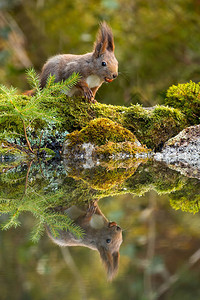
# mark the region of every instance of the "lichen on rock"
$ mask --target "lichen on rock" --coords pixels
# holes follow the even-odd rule
[[[172,168],[189,177],[192,177],[200,179],[200,124],[195,126],[191,126],[187,128],[182,131],[176,136],[166,142],[161,152],[155,154],[154,158],[158,161],[163,161]]]

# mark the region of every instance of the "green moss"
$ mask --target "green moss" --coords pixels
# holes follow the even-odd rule
[[[155,162],[152,160],[148,160],[145,165],[140,165],[137,170],[135,174],[125,182],[125,186],[128,190],[133,192],[138,195],[142,195],[146,192],[150,190],[154,190],[160,194],[169,194],[177,190],[181,190],[185,183],[185,179],[181,174],[170,169],[163,163],[159,162]]]
[[[0,132],[9,131],[12,136],[15,132],[19,135],[24,135],[22,120],[22,115],[26,112],[26,123],[27,131],[31,128],[32,132],[39,134],[49,123],[49,117],[52,123],[57,119],[56,129],[61,133],[67,131],[71,132],[85,128],[85,133],[81,132],[80,141],[90,142],[90,134],[93,134],[95,129],[96,135],[92,135],[92,141],[96,140],[98,146],[105,144],[105,140],[115,143],[120,143],[130,141],[130,131],[136,136],[141,143],[152,149],[158,149],[169,139],[178,133],[189,124],[199,123],[200,112],[199,97],[200,85],[192,82],[183,85],[173,86],[168,90],[167,95],[166,104],[174,107],[162,106],[157,106],[150,108],[144,108],[139,105],[133,105],[129,107],[109,105],[98,103],[93,104],[82,98],[70,98],[61,92],[63,83],[57,83],[50,87],[40,91],[33,97],[24,96],[16,93],[13,89],[10,89],[10,96],[14,99],[16,106],[14,110],[14,114],[10,118],[8,114],[12,112],[12,104],[9,109],[5,104],[6,93],[0,95],[0,102],[4,113],[0,119]],[[100,135],[95,124],[95,119],[108,120],[113,121],[129,130],[129,133],[116,132],[122,128],[113,128],[105,134]],[[100,126],[102,131],[105,124],[98,123],[96,126]],[[94,124],[87,128],[87,125],[94,119]],[[20,110],[20,118],[18,118],[17,106]],[[128,133],[128,139],[123,138]],[[32,105],[36,107],[34,111]],[[112,123],[108,125],[112,128]],[[117,150],[113,148],[113,151]]]
[[[199,212],[200,206],[200,187],[199,180],[192,178],[187,178],[187,180],[185,180],[185,184],[183,185],[182,189],[175,191],[174,192],[170,194],[170,203],[173,209],[177,210],[181,209],[182,211],[189,212],[194,214],[198,212]]]
[[[104,118],[99,118],[93,120],[85,127],[79,132],[77,131],[72,133],[67,136],[68,141],[69,141],[73,144],[75,144],[80,141],[81,143],[85,142],[86,143],[90,142],[98,146],[107,144],[109,142],[117,143],[122,142],[129,141],[135,143],[136,139],[133,133],[128,130],[124,128],[120,125],[108,119]]]
[[[122,142],[118,143],[108,142],[107,144],[96,147],[95,151],[97,156],[99,157],[103,156],[104,158],[108,158],[112,157],[116,158],[119,157],[120,159],[120,155],[126,154],[130,156],[135,156],[136,153],[143,152],[148,152],[148,149],[143,147],[136,146],[135,143],[134,143],[127,141],[126,142]]]
[[[71,176],[76,179],[80,179],[82,180],[90,186],[90,188],[97,190],[106,190],[114,188],[120,188],[120,184],[121,186],[125,180],[133,175],[136,170],[138,166],[138,162],[135,160],[132,164],[130,168],[123,168],[117,167],[113,168],[105,167],[101,166],[97,166],[91,169],[80,169],[72,168],[69,173],[69,176]]]
[[[55,152],[51,149],[44,147],[46,148],[40,148],[40,153],[45,152],[45,155],[49,157],[50,158],[51,158],[55,156]]]
[[[58,128],[59,128],[64,131],[67,130],[71,132],[77,129],[80,129],[88,124],[90,120],[94,119],[96,116],[94,111],[93,108],[94,105],[89,103],[85,99],[79,98],[71,99],[73,98],[66,97],[66,95],[59,95],[59,97],[57,97],[52,101],[45,104],[45,107],[49,107],[53,108],[56,107],[57,113],[57,114],[61,120],[61,124],[58,124]]]
[[[165,104],[178,109],[183,112],[186,117],[189,126],[190,125],[199,124],[200,120],[200,83],[195,83],[191,81],[189,83],[179,84],[176,86],[174,85],[169,88],[166,95]]]
[[[126,107],[109,105],[99,103],[93,104],[82,98],[71,98],[64,96],[66,95],[61,95],[52,102],[50,104],[48,101],[48,107],[56,107],[59,116],[62,120],[60,127],[71,132],[77,129],[80,129],[84,127],[92,120],[96,118],[108,118],[121,124],[122,120],[123,111],[126,110]]]
[[[81,145],[91,143],[90,152],[92,149],[92,155],[96,157],[101,158],[107,159],[113,157],[117,158],[116,154],[118,154],[118,159],[124,155],[134,155],[139,152],[148,152],[147,148],[143,147],[138,141],[133,133],[127,129],[116,123],[108,119],[104,118],[98,118],[90,121],[88,125],[81,130],[72,132],[71,134],[67,135],[67,139],[64,145],[64,155],[71,156],[75,156],[80,153],[86,153],[86,149],[85,151]]]
[[[117,164],[107,162],[101,163],[97,166],[90,169],[85,169],[75,164],[69,164],[65,161],[62,165],[40,164],[31,163],[27,164],[27,168],[23,165],[15,168],[14,166],[6,171],[4,170],[0,177],[0,198],[4,200],[0,204],[0,212],[5,213],[11,213],[11,216],[25,212],[23,211],[31,212],[38,218],[45,218],[48,222],[50,217],[55,218],[52,208],[78,203],[83,204],[93,200],[98,200],[104,197],[129,193],[133,195],[141,195],[150,190],[154,190],[163,194],[170,194],[171,204],[173,208],[188,211],[195,213],[199,210],[199,202],[200,198],[199,181],[195,179],[187,178],[179,173],[167,168],[165,164],[159,163],[152,161],[145,162],[141,160],[131,159],[128,161]],[[67,177],[63,165],[66,169],[69,177]],[[63,219],[62,224],[67,221]]]
[[[128,109],[127,107],[121,106],[117,106],[109,105],[98,103],[93,106],[93,108],[95,111],[95,117],[98,118],[106,118],[111,119],[111,120],[120,124],[124,123],[123,122],[123,115]]]
[[[109,105],[99,103],[91,104],[80,98],[73,99],[64,97],[61,97],[51,104],[56,106],[60,117],[62,118],[61,128],[72,132],[77,129],[79,130],[87,125],[92,120],[99,118],[104,118],[109,119],[119,124],[128,129],[133,133],[134,133],[141,143],[146,144],[148,148],[156,149],[166,141],[186,127],[187,123],[184,115],[180,110],[165,106],[157,106],[150,108],[144,108],[140,105],[133,105],[129,107]]]
[[[23,160],[26,161],[30,159],[34,159],[37,155],[38,150],[36,149],[35,148],[35,152],[30,154],[28,151],[29,150],[25,147],[21,147],[17,145],[8,143],[9,142],[3,142],[1,143],[0,150],[0,157],[1,155],[4,159],[6,157],[10,159],[11,160],[13,159],[19,161],[19,160]],[[41,155],[44,153],[45,155],[45,159],[47,156],[49,160],[55,156],[55,152],[52,150],[48,148],[40,148],[39,154]]]
[[[143,109],[140,105],[131,106],[126,112],[125,111],[123,125],[134,133],[139,140],[140,141],[145,144],[150,148],[155,149],[160,149],[158,148],[171,137],[175,135],[181,131],[186,125],[185,119],[183,114],[177,109],[162,106],[158,105],[151,109]]]

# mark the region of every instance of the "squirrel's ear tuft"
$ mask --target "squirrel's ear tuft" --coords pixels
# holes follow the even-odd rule
[[[107,273],[107,277],[108,281],[111,281],[116,275],[118,270],[119,262],[119,252],[114,252],[113,254],[109,251],[103,247],[99,247],[98,250],[100,254],[102,261],[106,269]]]
[[[113,260],[113,276],[117,273],[119,265],[119,260],[120,256],[119,252],[115,252],[112,254]]]
[[[107,24],[105,21],[102,23],[102,27],[103,25],[105,32],[106,30],[107,38],[107,50],[113,52],[114,52],[115,47],[114,42],[114,40],[112,30]]]
[[[114,41],[112,31],[105,21],[101,23],[100,22],[100,27],[98,32],[94,46],[94,53],[95,57],[99,57],[101,55],[107,50],[113,52],[114,50]]]
[[[94,53],[95,57],[99,57],[100,56],[106,51],[108,44],[108,42],[106,28],[104,25],[104,23],[102,23],[101,22],[100,27],[97,34],[96,40],[94,44]]]

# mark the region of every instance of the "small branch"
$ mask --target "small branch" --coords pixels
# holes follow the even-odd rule
[[[42,138],[44,132],[42,131],[41,135],[40,136],[39,146],[39,150],[40,152]]]
[[[39,158],[38,162],[40,167],[40,170],[43,178],[46,179],[42,169],[41,163]],[[39,147],[39,149],[40,149],[40,148]]]
[[[26,195],[26,192],[28,184],[28,177],[30,172],[31,166],[33,162],[34,161],[31,161],[28,166],[28,168],[26,176],[25,189],[24,195],[25,193]]]
[[[22,120],[23,124],[24,131],[25,137],[27,144],[28,147],[31,152],[34,153],[32,149],[29,141],[27,135],[26,128],[24,120]]]

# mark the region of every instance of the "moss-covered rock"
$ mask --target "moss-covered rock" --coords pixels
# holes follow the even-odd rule
[[[146,192],[150,190],[155,190],[159,194],[170,194],[170,193],[181,189],[185,183],[184,176],[175,171],[168,168],[167,165],[161,162],[156,162],[152,160],[148,160],[145,164],[141,164],[138,168],[134,175],[127,180],[124,184],[125,187],[130,191],[130,190],[134,191],[137,195],[142,195]]]
[[[56,105],[59,115],[63,119],[61,126],[62,127],[70,132],[84,127],[92,120],[98,118],[106,118],[118,123],[119,124],[133,132],[140,141],[148,147],[152,149],[158,149],[163,143],[186,127],[185,115],[178,110],[170,107],[160,106],[159,105],[152,108],[144,108],[140,105],[133,105],[129,107],[108,105],[99,103],[91,104],[80,98],[74,99],[66,98],[65,100],[62,98],[57,102],[53,104]]]
[[[74,144],[78,141],[82,143],[87,142],[93,142],[94,144],[99,146],[104,145],[109,141],[115,143],[129,141],[133,143],[138,143],[136,138],[133,133],[128,130],[124,128],[120,125],[106,118],[99,118],[93,120],[85,127],[79,132],[74,132],[68,136],[67,137],[68,141],[69,141]]]
[[[133,132],[140,141],[145,144],[150,148],[157,150],[161,146],[170,138],[178,133],[182,129],[186,126],[185,119],[184,121],[184,116],[180,111],[176,109],[158,105],[152,108],[146,109],[143,108],[139,105],[135,105],[128,108],[124,114],[123,125],[124,126]]]
[[[47,118],[51,117],[53,123],[55,120],[60,121],[55,125],[60,134],[66,131],[72,132],[75,130],[79,130],[87,126],[91,120],[102,118],[111,120],[128,129],[139,139],[141,143],[152,149],[158,149],[165,141],[174,136],[185,127],[188,119],[184,114],[185,110],[181,112],[182,106],[186,106],[187,98],[183,97],[185,102],[180,105],[176,105],[175,101],[171,104],[175,107],[181,108],[179,109],[163,106],[157,106],[150,108],[144,108],[139,105],[133,105],[129,107],[109,105],[98,103],[93,104],[81,98],[68,98],[65,94],[60,93],[59,87],[53,94],[51,89],[46,89],[34,97],[30,97],[16,94],[12,95],[12,89],[9,94],[14,98],[16,107],[20,106],[21,118],[17,118],[17,109],[14,110],[15,114],[10,118],[8,117],[9,113],[9,109],[5,107],[5,113],[0,121],[0,131],[6,133],[8,128],[11,135],[15,134],[24,136],[24,129],[22,120],[23,110],[26,111],[26,129],[28,138],[33,146],[32,135],[36,134],[39,141],[42,133],[48,126]],[[193,101],[187,104],[190,108],[190,115],[199,119],[199,106],[196,96],[198,99],[198,92],[195,92]],[[177,98],[173,90],[173,98],[168,91],[168,102],[172,100]],[[32,105],[37,104],[37,110],[33,114]],[[4,103],[5,95],[1,95],[0,101]],[[2,103],[3,111],[5,105]],[[30,116],[33,116],[30,123]],[[119,143],[125,141],[116,141]],[[43,115],[45,115],[45,121]]]
[[[130,159],[120,163],[121,164],[112,164],[113,161],[105,162],[105,161],[95,165],[91,168],[86,168],[84,163],[78,165],[71,162],[65,159],[64,161],[64,165],[67,171],[69,176],[77,180],[81,180],[86,183],[89,187],[95,190],[105,190],[105,191],[113,189],[114,193],[114,189],[118,190],[126,180],[134,174],[141,163],[145,163],[148,159]],[[94,191],[90,193],[94,196]]]
[[[114,122],[109,119],[103,118],[98,118],[90,121],[88,125],[79,131],[75,131],[68,135],[64,143],[63,148],[63,155],[68,157],[72,157],[76,158],[81,156],[87,157],[92,156],[98,158],[110,158],[116,155],[120,157],[120,154],[123,158],[123,155],[134,156],[138,153],[144,152],[148,152],[147,148],[142,146],[131,131]]]
[[[174,85],[169,88],[166,95],[165,104],[178,109],[183,112],[186,117],[186,118],[188,125],[200,124],[200,84],[190,81],[189,83],[179,84],[176,86]]]
[[[147,153],[148,152],[147,148],[144,148],[138,145],[137,146],[134,142],[128,141],[124,141],[126,142],[113,143],[115,142],[109,142],[104,145],[98,146],[95,147],[95,150],[97,157],[101,158],[112,158],[118,160],[129,157],[133,157],[137,154],[143,152]]]
[[[43,163],[38,164],[29,162],[27,165],[21,164],[12,167],[8,169],[4,168],[0,178],[0,198],[4,200],[0,204],[0,212],[6,213],[9,212],[13,214],[16,210],[20,213],[24,211],[31,211],[34,215],[36,208],[38,218],[41,214],[41,210],[51,212],[48,209],[70,204],[83,203],[100,199],[104,197],[129,193],[133,195],[142,195],[150,190],[154,190],[160,194],[169,194],[173,208],[180,209],[196,213],[199,209],[199,195],[200,187],[198,179],[187,178],[178,172],[169,169],[165,164],[151,160],[146,161],[135,159],[131,159],[117,164],[110,164],[110,162],[104,162],[89,169],[79,165],[78,163],[74,164],[71,160],[64,160],[63,164],[56,163],[54,164]]]
[[[188,212],[195,214],[195,213],[199,212],[200,206],[200,185],[199,180],[192,178],[188,178],[185,182],[185,183],[181,189],[174,192],[169,195],[170,201],[170,203],[173,209],[178,210],[180,210],[179,209],[183,211]]]

